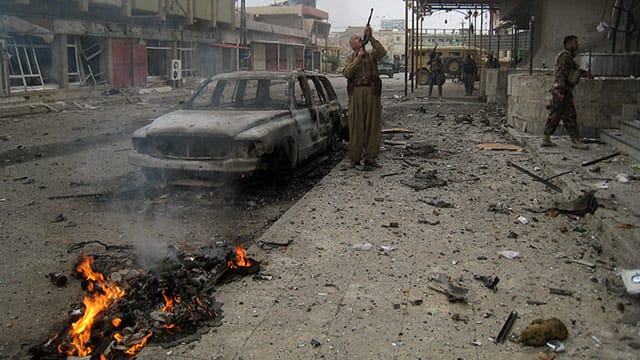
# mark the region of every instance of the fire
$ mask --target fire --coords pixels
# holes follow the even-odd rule
[[[251,267],[252,265],[251,261],[246,257],[246,253],[245,249],[241,246],[237,244],[234,251],[235,255],[235,259],[231,259],[227,261],[227,263],[228,267],[232,269],[236,269],[240,267]]]
[[[179,296],[171,297],[166,295],[164,288],[162,291],[162,295],[165,301],[165,305],[163,306],[162,311],[167,312],[171,312],[173,307],[174,303],[180,303],[180,301],[181,301]]]
[[[148,339],[152,336],[152,333],[150,332],[142,338],[140,342],[132,346],[127,350],[124,352],[129,355],[134,355],[147,344]]]
[[[98,315],[104,311],[115,301],[125,295],[125,291],[109,280],[105,280],[103,274],[92,270],[93,257],[84,257],[80,265],[77,266],[76,270],[84,275],[85,278],[90,281],[87,289],[91,292],[95,290],[97,285],[98,291],[93,292],[92,297],[86,296],[82,299],[85,309],[83,316],[71,325],[69,332],[71,339],[71,348],[66,350],[59,346],[59,351],[65,352],[69,355],[75,355],[83,357],[91,354],[94,349],[88,344],[91,338],[91,329]]]
[[[112,325],[115,327],[119,327],[122,322],[122,319],[117,317],[112,320]]]

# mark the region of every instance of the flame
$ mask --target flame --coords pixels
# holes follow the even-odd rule
[[[92,354],[93,349],[88,343],[91,338],[91,329],[98,315],[108,308],[114,301],[124,296],[125,291],[109,280],[105,280],[103,274],[92,270],[93,257],[84,257],[80,265],[77,266],[76,270],[84,275],[85,278],[90,281],[87,289],[92,292],[97,286],[101,291],[94,292],[92,297],[84,296],[83,301],[85,308],[84,315],[70,326],[69,333],[71,340],[71,348],[65,351],[60,346],[58,351],[65,352],[69,355],[76,355],[82,357]]]
[[[251,267],[252,265],[251,261],[246,257],[246,252],[244,248],[242,246],[238,245],[239,246],[236,246],[234,251],[235,255],[235,260],[233,259],[228,260],[227,263],[228,267],[232,269],[236,269],[240,267]]]
[[[112,325],[115,327],[119,327],[122,322],[122,319],[118,317],[117,317],[112,320]]]
[[[139,343],[132,346],[128,349],[124,352],[129,355],[133,355],[141,349],[147,344],[148,339],[152,336],[153,332],[150,332],[150,333],[144,336]]]
[[[162,291],[162,295],[165,301],[165,305],[163,306],[162,311],[167,312],[171,312],[173,307],[174,303],[180,303],[181,300],[179,296],[171,297],[166,295],[164,288]]]

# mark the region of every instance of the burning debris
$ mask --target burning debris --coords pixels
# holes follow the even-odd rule
[[[221,326],[222,304],[215,300],[215,286],[225,277],[257,273],[260,269],[259,262],[246,256],[246,251],[239,245],[231,252],[227,246],[213,246],[200,249],[195,254],[188,254],[176,248],[154,268],[147,271],[133,268],[136,264],[134,256],[81,256],[75,268],[76,274],[83,279],[81,284],[85,293],[81,308],[71,310],[70,323],[64,330],[31,351],[34,359],[64,359],[68,357],[83,357],[87,359],[130,359],[148,343],[152,343],[167,347],[196,340],[211,327]]]

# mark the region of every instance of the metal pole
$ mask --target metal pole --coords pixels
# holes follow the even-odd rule
[[[411,80],[411,91],[413,94],[415,88],[414,84],[416,75],[415,72],[415,62],[416,58],[415,53],[416,46],[415,45],[416,40],[415,37],[415,8],[414,1],[416,0],[412,0],[411,19],[412,17],[411,36],[412,56],[411,67],[411,71],[412,75]]]
[[[530,37],[529,38],[529,61],[530,59],[529,68],[529,75],[532,75],[533,69],[533,47],[535,23],[535,17],[531,15],[529,26]]]
[[[405,36],[405,57],[404,61],[405,63],[404,90],[404,96],[406,97],[408,94],[408,39],[408,1],[410,0],[404,0],[405,2]]]

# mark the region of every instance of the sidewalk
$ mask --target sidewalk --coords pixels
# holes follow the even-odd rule
[[[511,331],[517,334],[535,319],[556,317],[566,324],[569,334],[559,359],[636,359],[639,340],[636,324],[640,319],[638,300],[625,294],[613,266],[638,267],[634,243],[639,229],[622,229],[615,223],[638,224],[637,179],[625,184],[615,181],[617,172],[640,172],[629,167],[629,159],[622,156],[598,164],[602,172],[594,174],[579,164],[613,152],[607,145],[594,145],[587,151],[572,150],[562,138],[557,148],[541,151],[535,137],[516,134],[526,148],[525,152],[478,151],[477,143],[506,142],[509,138],[475,120],[470,124],[459,120],[451,113],[482,113],[483,104],[446,100],[420,99],[385,104],[386,127],[401,126],[415,131],[406,141],[415,146],[433,145],[436,152],[414,156],[406,148],[386,146],[380,157],[383,168],[370,172],[338,166],[275,223],[259,240],[282,243],[293,241],[288,247],[265,249],[253,245],[248,254],[263,263],[263,273],[273,276],[271,281],[247,278],[222,286],[217,298],[224,303],[223,325],[202,336],[198,342],[169,349],[147,347],[137,356],[141,359],[535,359],[543,347],[526,347],[507,340],[503,345],[493,342],[510,312],[517,310],[519,317]],[[597,197],[608,206],[580,219],[526,212],[525,208],[549,208],[558,200],[572,199],[582,191],[602,185],[594,177],[607,178],[608,188],[598,190]],[[466,303],[447,301],[447,297],[431,288],[440,274],[449,275],[453,282],[469,290]],[[568,169],[575,172],[552,180],[565,191],[561,197],[506,164],[506,160],[517,163],[546,178]],[[432,171],[447,184],[418,191],[406,185],[417,172],[424,174]],[[497,292],[487,288],[473,275],[498,276],[500,280]],[[510,260],[497,254],[502,250],[519,251],[520,257]],[[551,294],[548,288],[560,288],[572,292],[571,297]],[[371,243],[372,250],[355,250],[354,245]],[[573,259],[595,263],[594,269],[576,263]],[[451,206],[434,206],[438,199]],[[517,220],[520,216],[528,218],[526,225]]]

